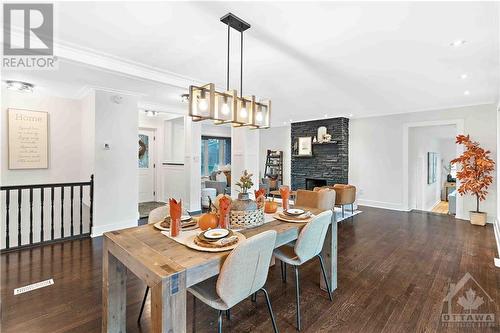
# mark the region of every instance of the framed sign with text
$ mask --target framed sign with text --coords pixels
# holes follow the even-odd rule
[[[10,108],[8,111],[8,141],[9,169],[44,169],[48,168],[48,113],[44,112]]]

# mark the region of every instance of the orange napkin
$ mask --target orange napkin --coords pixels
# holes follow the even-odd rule
[[[282,206],[284,210],[287,210],[288,208],[288,201],[290,193],[290,189],[287,187],[280,187],[279,192],[280,190],[280,195],[282,199]]]
[[[227,229],[229,226],[228,220],[228,216],[231,204],[231,200],[228,197],[224,196],[219,200],[219,227],[222,228]]]
[[[182,212],[182,201],[177,202],[175,199],[171,198],[169,199],[170,215],[171,220],[170,227],[170,233],[172,237],[175,237],[179,235],[181,225],[180,224],[180,220]]]
[[[260,196],[264,196],[265,198],[266,194],[266,190],[262,188],[258,190],[256,190],[254,191],[255,195],[255,199],[259,198]]]

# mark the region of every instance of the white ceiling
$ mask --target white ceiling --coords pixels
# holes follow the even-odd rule
[[[496,102],[500,91],[499,4],[491,2],[313,2],[105,2],[59,2],[56,6],[56,36],[61,42],[107,54],[206,82],[214,82],[224,89],[226,64],[226,27],[218,19],[229,11],[248,21],[253,27],[245,33],[244,93],[273,99],[273,125],[293,121],[352,114],[356,117],[417,111]],[[185,107],[176,99],[185,89],[123,76],[74,63],[62,63],[59,72],[26,73],[36,79],[83,85],[96,85],[141,93],[145,102]],[[233,33],[232,46],[233,58],[231,88],[239,88],[239,36]],[[460,47],[451,47],[450,42],[462,38],[468,42]],[[459,79],[462,73],[467,73],[468,79]],[[464,90],[470,90],[470,95],[464,96]]]

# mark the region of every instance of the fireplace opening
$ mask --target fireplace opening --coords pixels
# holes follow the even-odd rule
[[[313,190],[315,186],[316,187],[326,186],[327,185],[327,181],[325,179],[311,178],[306,178],[305,180],[306,186],[306,190]]]

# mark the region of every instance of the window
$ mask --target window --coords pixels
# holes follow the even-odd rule
[[[218,168],[231,163],[231,138],[202,136],[201,157],[201,176],[209,176],[213,171],[218,169]]]

